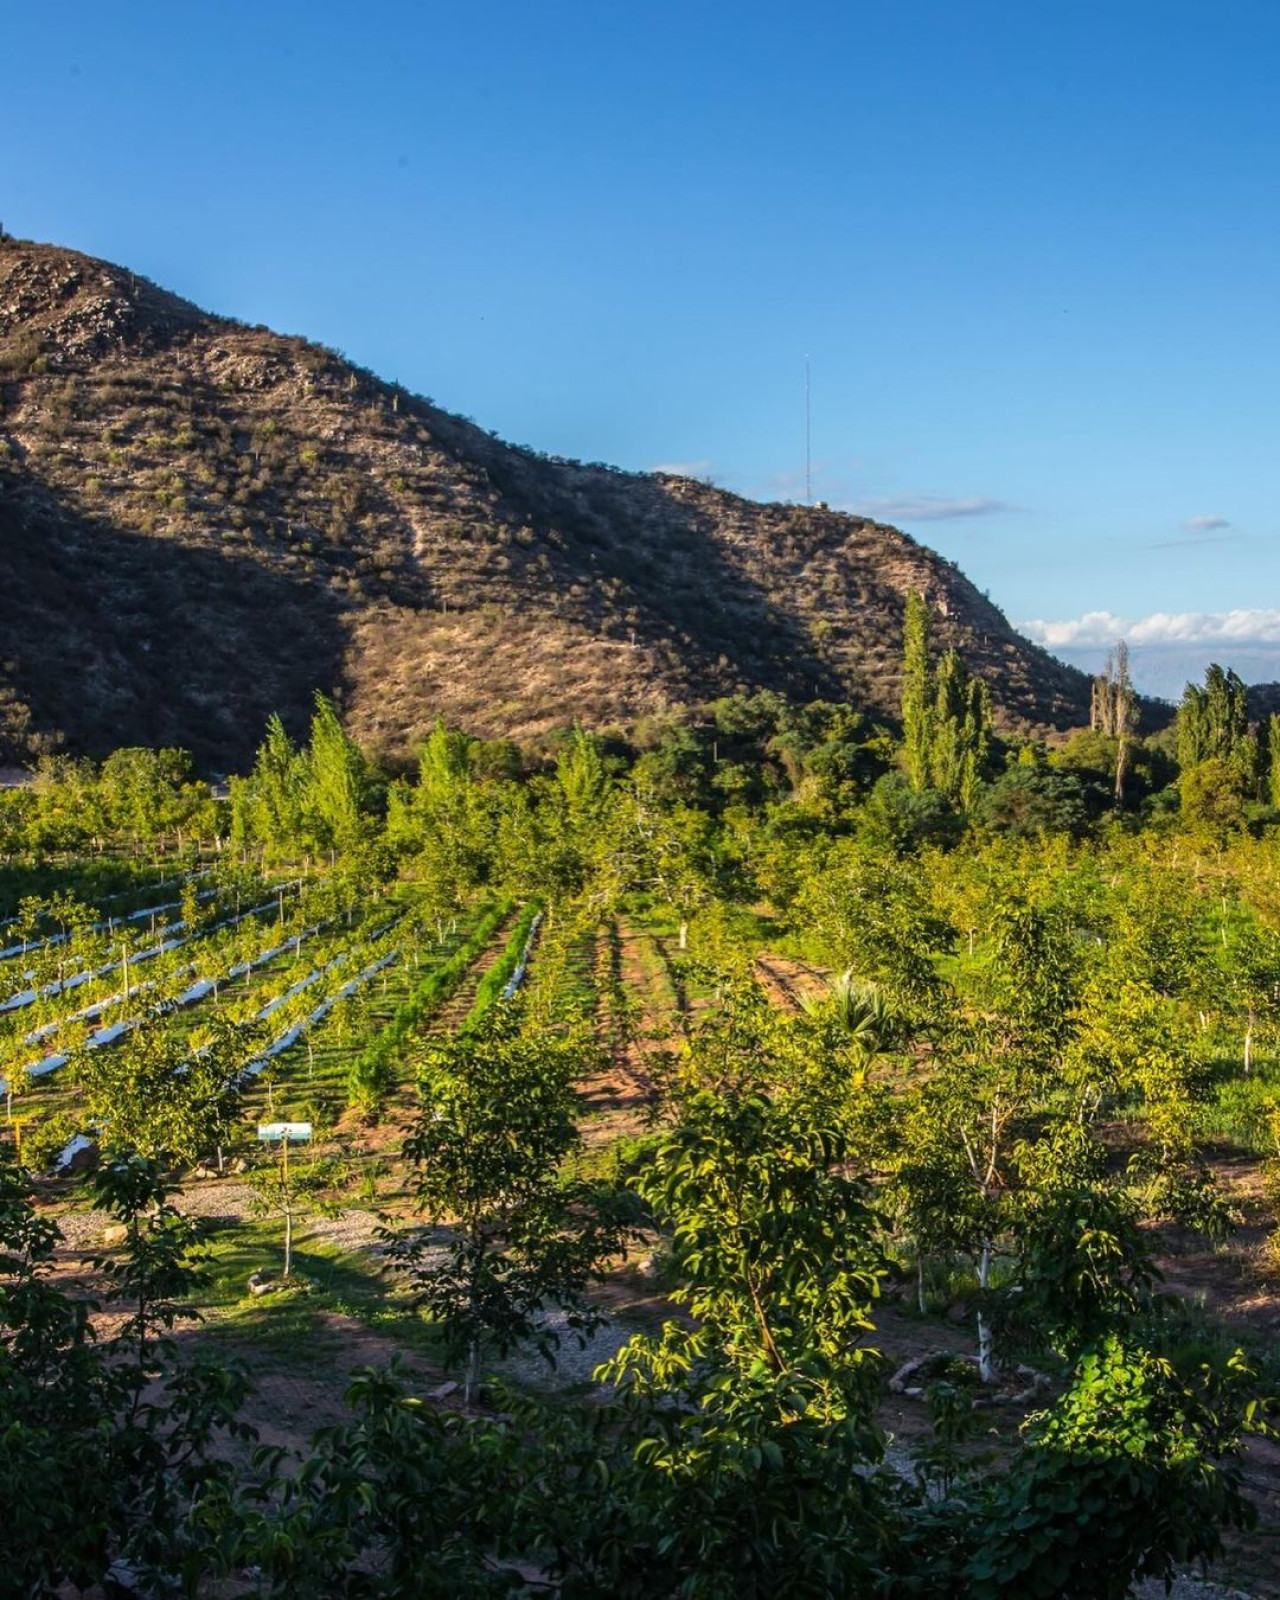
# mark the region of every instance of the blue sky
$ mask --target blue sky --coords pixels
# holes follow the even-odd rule
[[[1118,627],[1136,636],[1139,676],[1156,688],[1213,654],[1254,677],[1280,676],[1280,520],[1273,491],[1280,361],[1280,6],[1135,0],[954,0],[949,4],[525,4],[133,3],[111,6],[6,6],[5,143],[0,218],[10,230],[119,260],[213,309],[318,339],[522,444],[637,469],[676,464],[762,499],[804,496],[804,361],[811,358],[814,496],[896,522],[956,560],[1011,616],[1083,660]]]

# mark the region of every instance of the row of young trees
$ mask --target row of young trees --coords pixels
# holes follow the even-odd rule
[[[95,851],[111,847],[138,854],[215,839],[220,830],[220,816],[208,783],[201,781],[186,750],[129,747],[115,751],[100,765],[86,758],[52,755],[39,761],[30,786],[6,790],[0,796],[0,856],[7,858],[20,852],[49,853]]]

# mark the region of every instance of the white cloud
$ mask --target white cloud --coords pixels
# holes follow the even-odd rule
[[[1243,646],[1280,644],[1280,608],[1239,609],[1217,612],[1155,613],[1142,619],[1124,618],[1106,611],[1088,612],[1077,618],[1058,620],[1029,620],[1019,624],[1022,633],[1050,649],[1074,649],[1107,646],[1122,638],[1132,646],[1223,644]]]
[[[708,459],[696,459],[698,460],[658,463],[651,469],[654,473],[689,478],[702,478],[710,475],[714,464]]]
[[[1027,620],[1015,625],[1028,637],[1049,649],[1110,644],[1126,634],[1131,624],[1108,611],[1088,612],[1078,618],[1055,621],[1040,619]]]
[[[1232,525],[1228,519],[1215,515],[1200,515],[1186,519],[1181,526],[1188,532],[1194,534],[1211,534],[1229,529]]]
[[[993,498],[981,496],[953,497],[919,494],[865,500],[845,507],[852,513],[890,522],[919,522],[974,517],[1013,510],[1008,503]]]

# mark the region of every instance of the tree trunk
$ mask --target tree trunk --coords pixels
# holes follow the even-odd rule
[[[917,1257],[917,1290],[919,1311],[923,1315],[927,1313],[927,1308],[925,1288],[925,1264],[923,1251],[919,1251]]]
[[[469,1349],[464,1390],[464,1399],[467,1406],[474,1406],[479,1391],[481,1355],[481,1340],[478,1331],[473,1337]]]
[[[687,951],[688,924],[686,920],[681,920],[678,932],[678,947],[681,952]]]
[[[978,1338],[979,1376],[984,1383],[994,1382],[995,1374],[992,1356],[992,1333],[984,1312],[980,1309],[977,1316]],[[985,1243],[980,1257],[979,1268],[979,1288],[984,1295],[989,1285],[991,1258],[991,1243]]]

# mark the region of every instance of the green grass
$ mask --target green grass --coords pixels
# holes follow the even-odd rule
[[[351,1317],[409,1349],[439,1360],[439,1332],[414,1308],[407,1294],[380,1272],[365,1252],[344,1249],[329,1240],[307,1236],[308,1221],[295,1225],[292,1284],[260,1297],[249,1294],[246,1279],[257,1269],[278,1279],[283,1267],[283,1223],[278,1219],[254,1219],[223,1225],[206,1240],[204,1281],[189,1303],[202,1316],[202,1337],[216,1343],[252,1351],[257,1357],[276,1358],[289,1367],[331,1359],[341,1353],[344,1338],[327,1320],[336,1314]]]

